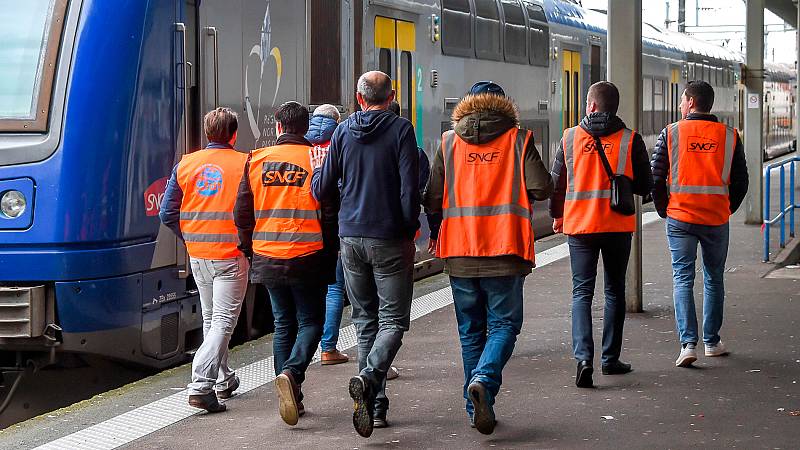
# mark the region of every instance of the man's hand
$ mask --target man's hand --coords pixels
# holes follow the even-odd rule
[[[558,219],[554,219],[552,228],[555,233],[562,233],[563,231],[563,218],[556,218]]]
[[[431,239],[430,239],[428,243],[427,249],[430,254],[435,256],[436,248],[437,244],[437,240]]]
[[[318,146],[313,146],[309,151],[310,165],[311,163],[312,170],[316,170],[322,166],[328,153],[328,150]]]

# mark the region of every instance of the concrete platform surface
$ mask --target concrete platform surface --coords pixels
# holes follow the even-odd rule
[[[732,354],[723,358],[700,358],[693,369],[680,369],[673,366],[678,351],[671,298],[671,271],[663,220],[647,226],[644,233],[645,313],[628,315],[622,359],[632,363],[636,371],[625,376],[595,376],[596,389],[579,389],[574,386],[575,364],[571,354],[570,321],[570,275],[568,258],[534,271],[525,284],[525,323],[512,358],[505,371],[503,388],[495,406],[499,422],[494,435],[484,436],[468,426],[461,396],[462,374],[459,345],[452,306],[445,307],[415,321],[396,360],[402,376],[389,383],[391,428],[376,430],[370,439],[359,438],[351,426],[351,404],[346,387],[348,378],[357,371],[355,364],[310,368],[304,388],[307,413],[296,427],[285,426],[277,412],[277,400],[271,383],[228,402],[228,413],[193,416],[130,444],[129,448],[450,448],[800,448],[800,418],[791,414],[800,409],[800,328],[800,283],[794,279],[763,279],[768,266],[759,262],[760,229],[741,225],[741,217],[733,219],[727,276],[726,319],[721,333]],[[602,301],[594,301],[595,343],[599,347]]]
[[[452,305],[440,300],[449,296],[445,275],[425,279],[415,286],[415,307],[433,295],[440,303],[418,314],[395,362],[402,375],[389,383],[391,428],[376,430],[369,440],[356,435],[351,424],[351,402],[346,389],[348,378],[357,372],[355,363],[323,367],[313,364],[303,387],[307,413],[294,428],[282,423],[271,381],[271,337],[252,342],[234,350],[230,360],[246,378],[247,391],[227,401],[228,411],[213,416],[187,408],[184,388],[190,371],[186,365],[0,432],[0,448],[138,448],[179,449],[208,448],[616,448],[800,448],[800,417],[791,413],[800,410],[800,363],[799,338],[800,280],[776,271],[777,278],[765,278],[775,265],[761,263],[761,229],[742,225],[738,214],[732,221],[725,322],[721,333],[732,354],[724,358],[700,358],[692,370],[673,367],[678,348],[674,326],[670,261],[662,219],[644,226],[644,313],[627,315],[623,360],[633,363],[635,372],[622,376],[595,375],[596,389],[579,389],[574,386],[575,363],[571,354],[570,317],[571,282],[563,235],[537,242],[539,267],[527,278],[525,286],[525,322],[513,356],[504,373],[504,384],[496,406],[499,423],[493,436],[485,436],[470,428],[463,408],[460,351]],[[600,346],[603,301],[595,299],[594,311],[596,348]],[[342,340],[352,344],[354,336],[347,326]],[[702,286],[699,272],[696,293]],[[702,295],[696,296],[700,312]],[[603,291],[600,280],[596,292]]]

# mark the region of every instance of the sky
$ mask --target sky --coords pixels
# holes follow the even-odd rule
[[[744,28],[746,13],[745,0],[686,0],[686,31],[695,37],[720,45],[725,45],[735,50],[744,50]],[[766,37],[766,60],[794,64],[796,57],[796,32],[770,11],[765,11],[765,23],[769,31]],[[666,4],[669,3],[669,19],[677,22],[678,12],[678,0],[643,0],[643,17],[646,22],[664,28],[667,10]],[[582,0],[583,6],[587,8],[607,9],[607,0]],[[677,25],[674,21],[669,28],[677,32]],[[696,15],[698,3],[700,10]]]

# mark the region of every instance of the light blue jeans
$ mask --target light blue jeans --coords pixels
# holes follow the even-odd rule
[[[681,344],[692,343],[696,345],[699,341],[697,319],[693,292],[698,243],[701,249],[704,279],[703,327],[703,342],[707,344],[717,344],[720,340],[719,331],[723,323],[724,285],[724,273],[729,241],[729,225],[711,226],[684,223],[670,218],[665,225],[672,257],[673,277],[673,295],[677,328]]]
[[[466,411],[471,418],[474,413],[474,407],[467,392],[468,385],[475,380],[481,382],[489,392],[489,403],[493,404],[502,383],[502,371],[512,354],[523,323],[523,293],[524,275],[474,278],[450,277],[461,346],[464,375],[463,395],[466,401]]]
[[[235,377],[235,373],[228,365],[228,344],[237,322],[248,283],[249,262],[243,255],[233,259],[214,260],[191,258],[190,264],[200,297],[203,321],[203,343],[194,355],[192,366],[192,382],[188,385],[189,395],[201,395],[229,388]]]
[[[336,277],[336,283],[327,286],[325,321],[321,343],[321,349],[323,352],[336,350],[338,342],[340,328],[344,304],[345,283],[341,257],[337,258]]]

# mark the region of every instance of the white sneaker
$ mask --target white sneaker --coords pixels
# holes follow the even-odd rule
[[[696,348],[695,344],[687,344],[682,348],[679,356],[675,363],[676,367],[687,367],[697,360],[697,355]]]
[[[705,357],[715,357],[724,356],[729,353],[721,341],[716,344],[705,344]]]

